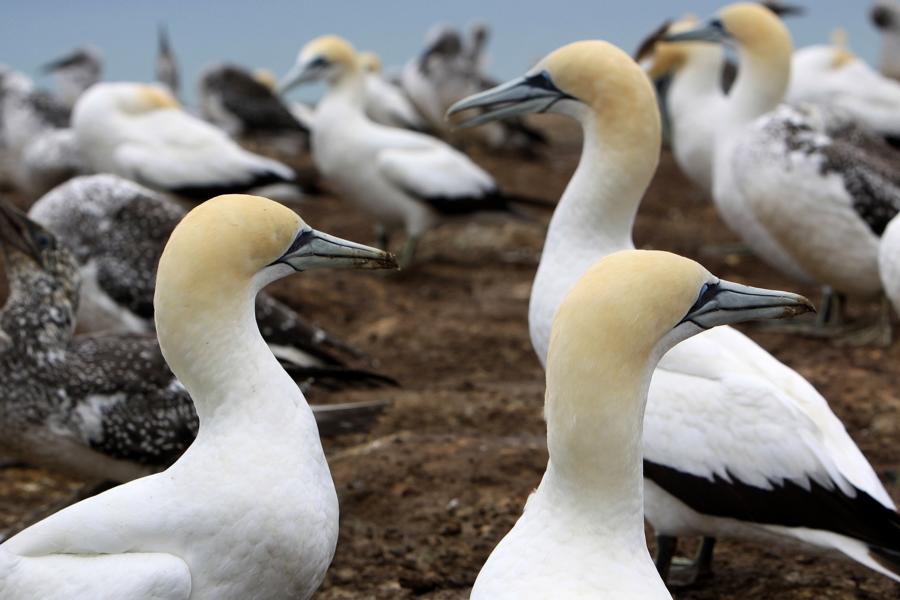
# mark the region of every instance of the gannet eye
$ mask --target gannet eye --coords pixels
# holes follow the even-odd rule
[[[527,79],[527,83],[532,87],[558,92],[559,90],[557,86],[553,83],[552,79],[547,71],[542,71],[530,76]]]
[[[51,249],[54,245],[54,238],[45,232],[41,231],[37,231],[34,235],[33,238],[36,245],[40,250],[44,250]]]
[[[699,309],[706,304],[713,300],[713,298],[719,293],[719,284],[718,280],[713,282],[708,282],[703,285],[697,299],[688,312],[688,315]]]
[[[294,252],[311,241],[315,237],[312,229],[307,229],[300,232],[295,238],[291,245],[285,253],[286,255]]]
[[[709,22],[709,26],[713,29],[725,34],[726,30],[725,27],[721,19],[715,18]]]
[[[310,62],[308,66],[309,68],[322,69],[327,68],[331,63],[325,58],[321,56],[317,56],[315,59]]]

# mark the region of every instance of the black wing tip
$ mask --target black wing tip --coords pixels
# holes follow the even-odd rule
[[[165,189],[169,193],[191,200],[201,202],[223,194],[242,193],[268,185],[283,183],[295,183],[296,177],[287,177],[274,171],[266,170],[254,174],[250,179],[238,182],[207,185],[183,186]]]

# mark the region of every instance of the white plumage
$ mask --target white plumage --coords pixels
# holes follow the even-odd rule
[[[890,223],[883,234],[879,249],[879,271],[885,293],[890,300],[896,312],[900,315],[900,217],[895,217]]]
[[[75,107],[72,120],[80,148],[93,171],[116,174],[155,189],[197,199],[206,199],[220,192],[247,190],[269,184],[294,180],[294,171],[281,163],[243,150],[222,131],[182,110],[168,92],[160,87],[128,83],[102,83],[94,86],[84,94]]]

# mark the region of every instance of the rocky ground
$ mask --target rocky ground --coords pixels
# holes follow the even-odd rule
[[[537,485],[547,460],[542,416],[543,374],[530,346],[526,319],[528,298],[549,215],[539,215],[534,222],[491,217],[456,221],[427,236],[421,245],[420,264],[408,272],[393,274],[349,272],[305,274],[273,285],[273,293],[367,352],[377,368],[399,380],[401,388],[312,397],[311,401],[328,402],[367,398],[388,398],[392,403],[370,432],[325,441],[341,503],[341,534],[334,562],[317,597],[332,600],[356,598],[421,598],[449,600],[465,598],[487,554],[515,521],[529,492]],[[825,395],[895,498],[900,500],[900,340],[888,349],[839,347],[820,341],[747,330],[758,342],[807,378]],[[715,575],[707,581],[673,591],[678,599],[778,598],[883,599],[900,597],[900,585],[843,559],[811,555],[794,549],[723,541],[717,549]],[[640,247],[671,250],[697,259],[721,277],[767,287],[798,288],[750,256],[709,251],[736,240],[718,219],[711,205],[690,187],[666,154],[657,178],[639,214],[635,238]],[[578,160],[578,134],[563,124],[554,128],[556,143],[544,161],[532,162],[482,154],[475,157],[512,190],[557,199]],[[0,471],[0,527],[12,527],[38,508],[59,500],[79,484],[37,469],[15,467]],[[336,198],[324,198],[300,206],[301,213],[314,227],[360,241],[373,241],[370,220]],[[871,314],[876,306],[856,303],[858,314]],[[814,298],[816,289],[799,289]]]

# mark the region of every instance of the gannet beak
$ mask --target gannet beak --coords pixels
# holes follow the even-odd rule
[[[485,109],[483,113],[461,122],[455,127],[462,128],[472,127],[518,114],[545,112],[562,99],[575,99],[559,89],[545,70],[537,73],[516,79],[480,93],[465,98],[452,105],[447,112],[447,117],[469,109]]]
[[[294,241],[285,253],[272,264],[285,263],[297,271],[305,271],[324,268],[335,269],[397,269],[398,265],[393,255],[385,251],[346,240],[313,229],[303,228],[298,234]]]
[[[746,286],[719,279],[719,282],[706,284],[697,301],[681,322],[691,322],[703,329],[708,329],[716,326],[758,320],[787,318],[810,312],[815,312],[815,308],[807,298],[796,294]]]
[[[279,82],[276,89],[278,94],[283,94],[300,85],[310,82],[317,81],[323,77],[325,69],[321,67],[324,65],[316,61],[296,63],[290,70]]]
[[[24,253],[40,263],[43,263],[40,251],[37,247],[33,235],[36,231],[37,227],[28,219],[26,215],[7,202],[0,202],[0,243],[5,247],[14,248]],[[49,238],[49,234],[45,234]]]
[[[717,18],[715,18],[707,22],[699,25],[696,28],[676,33],[669,34],[663,37],[663,41],[673,43],[695,41],[724,44],[728,42],[732,39],[731,35],[727,32],[721,20]]]

